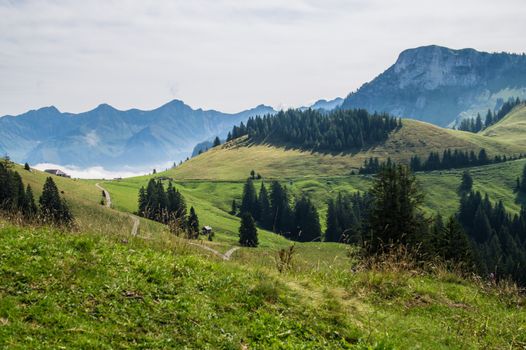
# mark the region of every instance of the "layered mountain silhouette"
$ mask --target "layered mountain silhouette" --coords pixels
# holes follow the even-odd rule
[[[254,115],[274,113],[273,108],[263,105],[235,114],[227,114],[212,110],[193,109],[181,101],[174,100],[154,110],[146,111],[135,109],[120,111],[104,103],[90,111],[78,114],[62,113],[53,106],[34,110],[18,116],[7,116],[0,118],[0,153],[7,154],[16,162],[43,163],[50,163],[83,167],[102,166],[108,169],[118,169],[124,166],[144,166],[182,159],[190,155],[195,144],[216,135],[223,136],[234,126]]]

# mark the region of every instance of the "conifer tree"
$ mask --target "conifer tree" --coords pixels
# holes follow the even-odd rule
[[[36,215],[37,211],[37,207],[35,203],[34,196],[31,186],[28,184],[26,188],[25,197],[25,201],[26,205],[24,209],[24,213],[26,217],[32,217]]]
[[[218,136],[216,136],[213,142],[213,147],[217,147],[217,146],[221,145],[221,142]]]
[[[290,232],[292,228],[293,224],[292,209],[291,211],[290,205],[289,198],[286,187],[281,186],[278,181],[273,181],[271,185],[270,197],[270,201],[272,217],[272,228],[274,232],[285,234]]]
[[[318,213],[312,202],[307,197],[303,197],[295,203],[294,214],[295,219],[294,224],[294,230],[292,239],[303,242],[321,241],[321,230]]]
[[[474,132],[478,132],[482,130],[483,126],[482,120],[480,114],[478,114],[476,118]]]
[[[467,193],[471,191],[472,189],[473,184],[473,180],[469,172],[467,170],[463,172],[462,177],[461,183],[459,187],[459,192],[463,193]]]
[[[147,203],[146,191],[144,187],[145,186],[142,186],[139,191],[138,202],[138,215],[141,216],[147,217],[147,212],[146,214],[147,209],[148,201]]]
[[[423,195],[419,187],[413,174],[405,166],[385,166],[381,170],[375,177],[371,193],[373,200],[373,205],[370,216],[370,225],[372,237],[369,238],[368,244],[371,253],[377,253],[389,248],[389,244],[416,244],[419,240],[417,236],[419,231],[420,222],[419,217],[419,208],[423,199]]]
[[[187,227],[187,234],[188,238],[193,239],[197,239],[199,236],[199,220],[194,208],[193,209],[193,205],[190,209],[190,211],[187,222],[188,222]]]
[[[239,241],[240,245],[247,247],[258,247],[258,236],[256,227],[255,222],[250,213],[246,212],[241,215],[241,224],[239,230]]]
[[[269,199],[268,193],[266,188],[263,182],[262,182],[258,197],[259,219],[260,224],[263,228],[270,229],[272,228],[272,212]]]
[[[438,234],[440,238],[439,240],[441,244],[437,247],[437,251],[444,260],[457,264],[461,264],[464,269],[471,270],[474,263],[472,249],[468,238],[458,221],[452,216]]]
[[[246,182],[243,189],[242,201],[240,207],[240,214],[246,213],[250,213],[253,217],[257,217],[258,213],[257,214],[258,208],[256,191],[253,182],[250,177]]]
[[[231,208],[230,213],[232,215],[236,215],[237,213],[237,203],[235,199],[233,199],[231,204]]]
[[[328,203],[328,207],[326,221],[325,241],[330,242],[340,242],[341,238],[341,233],[339,227],[338,216],[336,210],[335,204],[333,199],[329,199]]]
[[[48,177],[45,182],[41,196],[39,200],[41,215],[46,222],[62,225],[66,225],[72,223],[73,217],[66,202],[60,197],[58,189],[55,183],[51,177]]]

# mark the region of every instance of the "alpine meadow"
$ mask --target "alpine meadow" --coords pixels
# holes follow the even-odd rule
[[[141,2],[9,1],[0,1],[0,49],[0,183],[0,349],[526,349],[526,56],[519,33],[526,31],[526,7],[518,0],[445,2],[429,5],[414,1],[258,1]]]

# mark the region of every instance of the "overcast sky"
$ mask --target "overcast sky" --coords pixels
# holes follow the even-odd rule
[[[526,6],[524,0],[323,0],[269,0],[261,1],[239,0],[159,0],[155,1],[133,0],[0,0],[0,115],[21,113],[38,107],[54,105],[62,111],[75,112],[87,111],[104,102],[121,109],[133,108],[152,109],[175,98],[183,100],[193,107],[235,112],[263,103],[277,108],[310,104],[320,98],[343,97],[390,66],[403,49],[424,45],[435,44],[456,48],[472,47],[484,51],[526,52]]]

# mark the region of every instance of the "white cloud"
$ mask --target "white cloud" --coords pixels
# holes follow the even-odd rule
[[[149,173],[150,169],[125,169],[121,171],[111,171],[104,168],[100,166],[91,167],[87,168],[82,168],[70,165],[66,166],[49,163],[41,163],[34,166],[34,168],[43,171],[47,169],[59,169],[63,171],[67,174],[74,178],[89,179],[105,179],[122,178],[138,176],[143,175]]]
[[[156,107],[173,98],[179,98],[193,106],[233,112],[263,103],[274,105],[298,106],[317,99],[343,96],[374,77],[393,63],[399,52],[409,47],[436,44],[457,48],[470,47],[490,51],[524,52],[523,34],[526,29],[526,7],[521,0],[444,0],[439,2],[428,0],[208,0],[161,0],[148,2],[141,0],[99,0],[85,1],[63,0],[0,0],[0,114],[18,114],[30,109],[53,104],[61,110],[76,112],[88,110],[104,101],[122,109],[134,107],[148,109]]]

